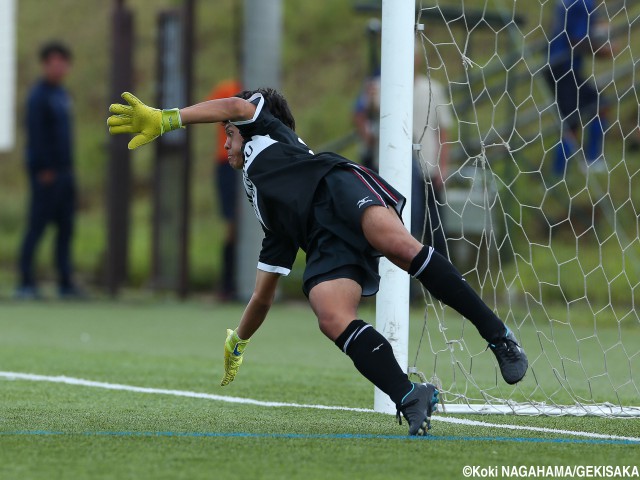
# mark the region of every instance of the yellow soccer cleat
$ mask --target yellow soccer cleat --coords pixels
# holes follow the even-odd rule
[[[225,386],[233,381],[243,360],[243,352],[250,340],[241,340],[235,331],[227,328],[227,337],[224,346],[224,365],[225,373],[220,386]]]

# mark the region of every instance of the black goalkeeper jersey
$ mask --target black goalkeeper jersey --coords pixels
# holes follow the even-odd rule
[[[312,212],[312,204],[318,185],[326,174],[336,166],[357,165],[334,153],[314,154],[295,132],[287,127],[269,112],[260,93],[256,93],[248,100],[257,107],[253,119],[234,122],[245,141],[243,148],[245,161],[243,169],[243,181],[246,193],[265,234],[259,259],[258,268],[265,271],[287,275],[290,271],[299,247],[306,251],[309,222]]]

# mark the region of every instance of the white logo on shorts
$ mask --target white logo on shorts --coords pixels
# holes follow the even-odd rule
[[[367,203],[369,203],[373,201],[367,196],[357,202],[358,209],[359,208],[360,208]]]

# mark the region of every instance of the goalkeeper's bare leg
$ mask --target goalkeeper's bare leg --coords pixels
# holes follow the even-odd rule
[[[437,406],[438,392],[433,385],[413,384],[397,362],[390,344],[385,337],[364,321],[357,319],[357,311],[362,293],[361,286],[354,280],[347,278],[338,278],[317,283],[309,292],[309,300],[312,308],[317,317],[321,331],[349,356],[360,373],[389,396],[398,408],[398,419],[401,412],[409,423],[409,435],[424,435],[430,427],[430,419]]]
[[[393,209],[377,206],[370,206],[363,214],[361,224],[364,234],[371,246],[383,254],[392,262],[420,281],[425,288],[436,298],[457,311],[473,323],[496,356],[503,377],[508,384],[515,384],[523,378],[528,367],[527,357],[512,333],[469,285],[453,265],[443,256],[430,247],[423,245],[410,235]]]

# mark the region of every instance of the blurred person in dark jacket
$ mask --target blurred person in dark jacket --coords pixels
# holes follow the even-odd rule
[[[22,242],[19,260],[20,282],[15,297],[26,299],[40,297],[33,266],[33,258],[39,242],[47,226],[54,223],[57,231],[54,250],[54,258],[58,273],[58,292],[62,298],[72,298],[81,295],[72,280],[71,244],[73,235],[75,202],[75,181],[73,169],[73,137],[71,99],[63,84],[71,67],[72,57],[71,51],[61,42],[49,42],[40,49],[42,76],[32,88],[28,96],[26,125],[27,131],[26,164],[31,196],[25,235]]]

